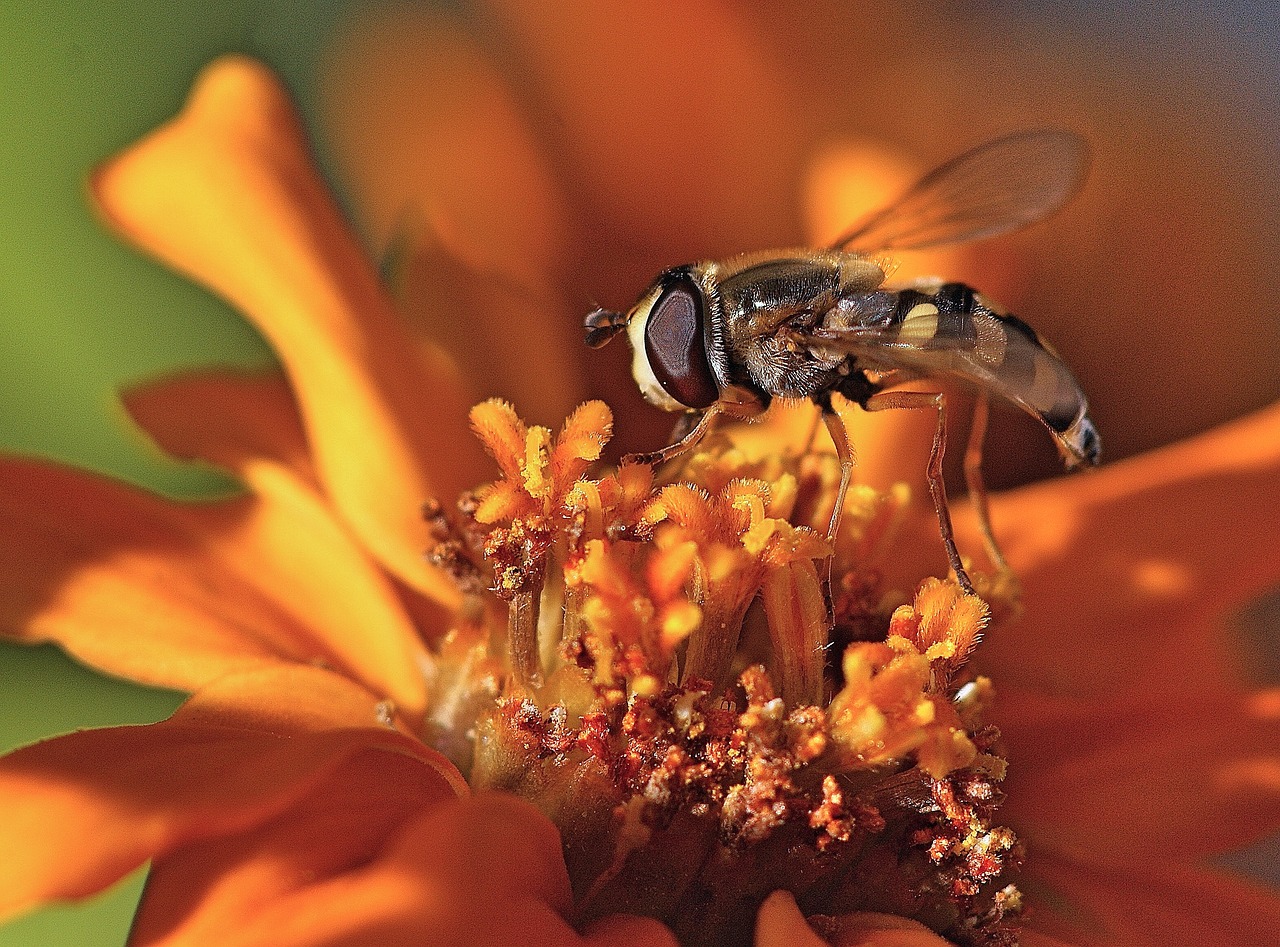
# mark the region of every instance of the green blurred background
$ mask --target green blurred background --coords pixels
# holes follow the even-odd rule
[[[83,182],[91,165],[133,141],[177,110],[196,71],[219,53],[238,50],[264,59],[285,77],[306,115],[314,115],[316,67],[323,44],[356,0],[217,0],[180,4],[138,0],[0,0],[0,245],[0,448],[48,456],[109,473],[169,494],[188,497],[227,491],[232,485],[211,471],[167,463],[131,429],[113,394],[121,385],[190,365],[267,365],[272,357],[256,334],[222,303],[105,236],[86,207]],[[0,744],[5,749],[80,727],[158,720],[176,708],[180,695],[129,686],[80,669],[51,648],[25,649],[0,644]],[[0,928],[0,947],[121,945],[142,883],[139,874],[117,889],[78,907],[54,909]],[[1227,31],[1252,44],[1261,74],[1280,74],[1280,15],[1272,8],[1228,4],[1217,8]],[[1116,33],[1109,40],[1124,47],[1127,29],[1147,30],[1153,5],[1133,4],[1126,15],[1094,0],[1074,0],[1065,6],[1093,13],[1090,30],[1109,23]],[[974,5],[979,16],[1028,16],[1064,5],[991,1]],[[1266,874],[1280,862],[1280,845],[1258,847],[1231,862],[1238,869]],[[1278,85],[1271,83],[1251,94],[1271,101]],[[316,143],[324,164],[324,142]]]
[[[214,363],[262,366],[272,357],[255,332],[221,302],[110,239],[94,220],[83,197],[86,173],[96,162],[135,140],[178,110],[197,69],[222,52],[239,51],[261,57],[281,72],[309,112],[318,49],[349,3],[295,0],[164,3],[152,0],[0,0],[0,230],[0,446],[93,468],[181,497],[224,491],[231,485],[214,472],[168,463],[132,430],[112,392],[124,384],[181,367]],[[85,671],[50,647],[30,649],[0,644],[0,747],[7,749],[74,728],[153,721],[167,716],[181,700],[178,694],[139,688]],[[140,873],[117,889],[80,907],[53,909],[0,928],[2,947],[120,945],[143,882]]]

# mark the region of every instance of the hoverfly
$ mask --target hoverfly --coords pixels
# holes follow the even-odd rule
[[[1054,351],[1026,324],[962,283],[931,280],[888,289],[881,254],[975,240],[1007,233],[1043,219],[1066,203],[1084,180],[1088,149],[1078,136],[1060,130],[1018,132],[980,146],[932,170],[893,204],[876,213],[825,249],[790,249],[687,264],[663,271],[627,313],[596,309],[585,318],[586,344],[597,348],[625,330],[634,349],[633,374],[647,401],[668,410],[686,412],[690,422],[669,447],[628,459],[657,465],[694,447],[719,415],[748,418],[766,410],[773,399],[811,399],[819,405],[841,466],[841,480],[827,537],[834,540],[852,472],[853,454],[844,425],[830,403],[835,391],[869,411],[893,408],[930,408],[938,412],[928,471],[928,483],[951,568],[966,591],[973,590],[954,541],[942,474],[947,414],[943,393],[895,389],[907,380],[950,377],[970,383],[979,393],[966,470],[988,548],[1000,569],[1005,567],[991,533],[979,468],[988,392],[1006,398],[1039,419],[1053,436],[1067,468],[1098,463],[1101,444],[1079,384]]]

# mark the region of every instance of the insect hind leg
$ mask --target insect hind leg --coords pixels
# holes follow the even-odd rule
[[[946,421],[945,398],[943,392],[924,392],[905,390],[876,392],[864,400],[861,406],[868,411],[934,408],[937,412],[937,424],[928,462],[927,475],[930,493],[938,520],[940,532],[950,565],[960,585],[967,593],[976,594],[974,588],[961,560],[955,541],[946,493],[942,467],[946,441]]]
[[[988,497],[982,473],[983,446],[989,414],[989,398],[985,392],[979,392],[975,398],[973,418],[971,423],[964,461],[965,479],[988,557],[1003,581],[1016,583],[1015,576],[996,540],[991,524]]]

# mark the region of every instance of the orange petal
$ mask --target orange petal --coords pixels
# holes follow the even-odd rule
[[[662,268],[685,261],[794,242],[798,234],[791,192],[803,139],[797,128],[801,110],[784,96],[785,66],[729,5],[682,0],[629,4],[576,0],[547,7],[506,0],[485,3],[549,116],[542,133],[554,142],[576,187],[597,292],[635,293]],[[766,130],[767,146],[753,139],[757,130]],[[604,297],[612,305],[630,302]]]
[[[384,561],[415,588],[448,600],[454,592],[445,578],[425,565],[421,553],[430,541],[418,510],[429,496],[447,500],[482,478],[483,458],[466,430],[466,408],[473,400],[446,357],[421,360],[311,164],[299,122],[278,82],[266,69],[242,57],[226,57],[202,73],[182,114],[94,173],[92,189],[108,222],[121,234],[236,304],[263,330],[281,358],[297,396],[320,477],[356,533]]]
[[[947,947],[948,942],[916,921],[897,916],[867,912],[860,912],[838,917],[817,917],[806,921],[790,892],[779,890],[769,896],[762,905],[758,916],[754,947],[880,947]],[[815,926],[823,932],[820,938],[814,931]]]
[[[576,292],[574,306],[565,305],[556,284],[569,278],[569,223],[556,180],[520,110],[513,91],[474,41],[449,26],[445,17],[402,9],[357,19],[329,65],[325,98],[339,158],[351,169],[356,197],[380,247],[389,245],[393,287],[399,307],[412,325],[445,348],[470,377],[484,380],[482,395],[509,398],[533,422],[554,426],[584,397],[582,317],[588,307]]]
[[[1025,620],[990,633],[979,652],[979,664],[996,679],[1050,694],[1096,695],[1215,692],[1230,688],[1238,675],[1240,653],[1226,631],[1231,611],[1280,581],[1280,558],[1270,554],[1280,523],[1280,409],[1278,405],[1185,442],[1066,479],[1049,481],[994,498],[992,515],[995,532],[1024,589]],[[961,549],[975,552],[981,548],[969,510],[956,509]]]
[[[139,945],[223,943],[237,932],[256,928],[258,915],[280,899],[370,863],[403,826],[441,799],[437,774],[411,757],[365,750],[346,760],[321,784],[276,818],[235,835],[217,837],[184,846],[173,854],[157,859],[149,871],[145,892],[131,930],[130,943]]]
[[[794,897],[790,892],[779,890],[772,893],[763,903],[758,913],[754,947],[827,947],[828,942],[817,936],[805,920],[797,905]]]
[[[1018,942],[1021,947],[1078,947],[1071,942],[1056,938],[1037,930],[1024,926],[1018,929]]]
[[[1000,813],[1028,840],[1033,863],[1039,852],[1048,851],[1093,864],[1146,865],[1196,861],[1258,841],[1280,829],[1280,691],[1249,698],[1221,695],[1215,699],[1201,696],[1173,707],[1146,701],[1126,705],[1092,700],[1052,701],[1003,691],[992,714],[1007,742],[1011,764],[1005,788],[1009,798]]]
[[[415,758],[426,775],[420,782],[430,795],[442,799],[467,790],[450,763],[413,739],[378,724],[378,701],[356,686],[318,668],[294,668],[230,677],[195,697],[170,720],[150,726],[83,731],[21,749],[0,761],[0,804],[8,853],[0,863],[0,914],[8,916],[48,901],[83,897],[104,888],[150,858],[197,840],[241,831],[273,817],[298,801],[358,751],[376,749]]]
[[[510,403],[497,399],[490,399],[471,408],[469,419],[476,437],[494,459],[506,479],[517,482],[521,480],[528,428]]]
[[[366,736],[365,744],[383,746],[382,735],[389,734],[387,746],[421,759],[434,766],[441,756],[415,739],[401,746],[400,737],[386,724],[392,708],[359,684],[321,667],[302,665],[278,665],[268,668],[225,676],[198,691],[176,712],[172,720],[186,723],[236,727],[282,733],[314,732],[353,727],[376,727],[374,734]],[[465,784],[450,764],[443,763],[460,794],[466,791]]]
[[[1069,54],[1084,75],[1056,96],[1080,94],[1071,111],[1092,113],[1085,126],[1068,117],[1066,127],[1092,127],[1093,169],[1079,199],[1060,217],[1016,240],[1006,290],[986,280],[981,285],[1046,335],[1078,371],[1096,409],[1105,448],[1115,459],[1189,435],[1280,397],[1280,321],[1258,317],[1249,306],[1223,306],[1208,320],[1197,300],[1222,299],[1270,277],[1278,245],[1276,231],[1262,222],[1278,208],[1275,185],[1261,183],[1248,168],[1273,168],[1269,162],[1250,151],[1257,143],[1224,114],[1207,122],[1187,123],[1179,102],[1201,85],[1199,77],[1158,69],[1160,87],[1127,82],[1095,84],[1096,69],[1080,60],[1081,46],[1073,43]],[[1047,114],[1039,102],[1025,113],[1042,123]],[[1150,307],[1152,286],[1159,286],[1160,303]]]
[[[606,404],[600,401],[593,401],[580,404],[565,421],[556,439],[552,462],[558,473],[566,468],[577,468],[577,473],[563,475],[570,482],[560,486],[562,490],[567,490],[571,482],[580,476],[586,465],[578,465],[579,461],[591,462],[599,458],[604,444],[608,441],[612,431],[612,412]]]
[[[384,247],[403,235],[406,224],[421,223],[470,269],[537,286],[565,269],[570,234],[559,186],[517,99],[522,90],[513,90],[476,41],[457,29],[449,18],[401,7],[394,12],[361,16],[335,42],[335,51],[326,65],[325,106],[338,156],[347,164],[362,218],[368,222],[377,244]]]
[[[298,890],[258,912],[252,929],[231,931],[219,943],[241,947],[268,945],[308,947],[363,944],[480,947],[519,944],[574,945],[595,944],[675,947],[674,936],[655,921],[612,917],[585,939],[565,920],[573,905],[558,835],[551,823],[527,802],[501,794],[489,794],[436,806],[367,866]]]
[[[134,421],[169,455],[184,460],[200,460],[245,477],[251,465],[269,460],[283,465],[313,482],[317,481],[297,404],[285,379],[278,372],[247,372],[227,370],[207,370],[185,373],[136,386],[121,393],[121,400]]]
[[[1182,868],[1144,872],[1115,871],[1053,859],[1030,858],[1026,877],[1018,882],[1026,891],[1034,911],[1028,915],[1028,927],[1083,947],[1163,947],[1194,944],[1198,947],[1248,947],[1275,942],[1276,931],[1280,930],[1280,896],[1271,891],[1207,871]],[[1033,937],[1027,938],[1029,947],[1039,942]]]
[[[409,715],[422,712],[426,691],[417,664],[424,647],[385,577],[305,485],[281,473],[269,489],[269,500],[242,498],[203,504],[175,504],[99,477],[44,463],[8,458],[0,463],[0,627],[21,641],[56,641],[75,656],[101,669],[145,683],[191,690],[229,672],[282,662],[323,663],[362,681],[377,695],[390,698]]]
[[[945,947],[949,942],[918,922],[898,916],[868,912],[861,912],[831,919],[826,936],[832,947]]]
[[[313,496],[319,488],[295,401],[284,379],[275,372],[246,372],[207,370],[187,373],[137,387],[122,393],[122,401],[132,417],[165,451],[178,458],[203,460],[235,473],[259,498],[287,506],[301,501],[310,506],[328,505],[322,496]],[[409,694],[400,694],[401,709],[413,715],[421,708],[413,694],[419,689],[409,668],[422,656],[418,634],[431,641],[447,630],[449,617],[436,601],[399,589],[419,631],[408,633],[410,659],[396,659],[390,654],[377,655],[355,636],[343,634],[343,642],[358,646],[370,661],[380,666],[379,675],[404,678],[411,688]],[[374,584],[383,588],[381,577],[373,576]],[[353,576],[369,571],[361,566]]]
[[[677,941],[669,928],[654,919],[629,915],[612,915],[588,925],[582,939],[583,947],[677,947]]]

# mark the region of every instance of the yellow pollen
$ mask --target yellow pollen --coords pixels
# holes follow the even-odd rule
[[[589,892],[584,922],[630,906],[634,887],[677,876],[694,847],[722,872],[741,874],[704,913],[680,907],[710,880],[699,873],[654,912],[688,943],[723,943],[724,929],[745,945],[758,907],[736,893],[778,883],[771,851],[831,853],[850,883],[885,858],[931,881],[928,912],[946,925],[989,925],[993,944],[1010,928],[994,905],[998,877],[1017,839],[991,821],[1005,762],[982,716],[993,690],[965,668],[989,614],[984,603],[951,580],[926,579],[903,607],[869,563],[886,560],[908,493],[852,490],[837,550],[824,538],[838,472],[834,458],[710,448],[658,471],[635,464],[593,475],[589,468],[610,436],[611,414],[600,402],[576,410],[558,433],[522,423],[510,405],[493,400],[473,410],[472,424],[501,469],[501,478],[466,495],[456,528],[441,517],[453,571],[477,604],[435,657],[431,740],[451,754],[475,789],[499,788],[523,794],[552,814],[563,834],[568,868],[576,889]],[[938,330],[938,307],[922,303],[909,316],[905,337],[923,342]],[[505,602],[507,641],[495,623]]]
[[[551,434],[549,430],[539,425],[529,429],[526,437],[525,456],[522,471],[525,489],[531,497],[544,498],[550,494],[550,481],[547,475],[550,456]]]

